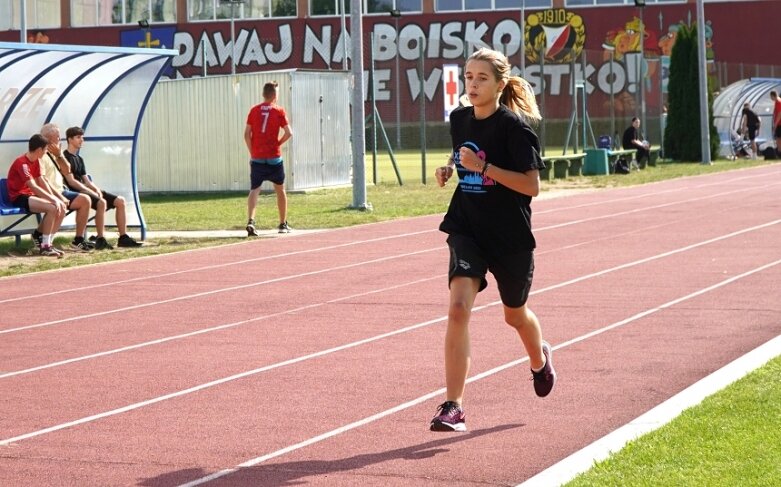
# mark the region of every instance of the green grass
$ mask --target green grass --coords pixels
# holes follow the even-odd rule
[[[686,410],[669,424],[630,443],[624,448],[567,484],[567,487],[618,486],[777,486],[781,480],[781,378],[781,356],[716,394],[705,399],[700,405]]]

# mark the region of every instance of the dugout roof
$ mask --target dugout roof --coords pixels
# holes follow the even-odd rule
[[[142,117],[149,98],[159,78],[169,66],[173,57],[179,53],[175,50],[15,43],[0,43],[0,177],[4,177],[12,161],[27,150],[27,140],[47,122],[59,125],[63,141],[67,127],[79,126],[85,129],[85,145],[81,152],[90,173],[102,189],[126,197],[128,225],[139,226],[144,237],[145,227],[138,199],[136,179],[136,144]],[[112,211],[106,224],[114,222]]]
[[[760,143],[770,141],[772,142],[771,126],[773,110],[773,103],[769,96],[770,91],[775,90],[781,94],[781,79],[775,78],[749,78],[731,84],[723,89],[714,100],[713,106],[714,124],[718,131],[721,139],[722,147],[729,147],[730,141],[729,135],[731,131],[740,127],[743,106],[747,101],[759,117],[761,122],[760,131],[757,138]]]

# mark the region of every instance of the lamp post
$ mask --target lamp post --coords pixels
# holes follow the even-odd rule
[[[27,37],[26,14],[26,0],[19,0],[20,6],[20,38],[21,36],[20,43],[27,43]]]
[[[645,0],[634,0],[635,5],[640,8],[640,43],[639,48],[640,52],[639,63],[639,98],[641,123],[644,128],[643,130],[647,130],[646,125],[646,113],[644,89],[644,51],[645,29],[643,16],[644,8],[646,4]]]
[[[232,47],[231,66],[231,74],[236,75],[236,59],[235,30],[235,5],[240,4],[244,4],[246,0],[220,0],[220,4],[230,4],[231,10],[230,22],[231,40]]]
[[[399,20],[401,16],[401,10],[394,8],[389,11],[390,16],[394,18],[395,25],[396,39],[395,73],[395,91],[396,113],[396,136],[397,150],[401,148],[400,105],[400,72],[399,59],[400,55],[399,51],[400,45]]]

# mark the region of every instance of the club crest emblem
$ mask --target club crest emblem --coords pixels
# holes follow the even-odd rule
[[[578,57],[584,48],[585,40],[585,26],[581,15],[562,9],[550,9],[531,14],[527,17],[524,29],[524,40],[526,48],[526,54],[529,61],[539,63],[541,51],[545,62],[558,64],[567,63]]]

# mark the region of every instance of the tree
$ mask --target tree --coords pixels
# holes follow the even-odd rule
[[[696,27],[682,24],[679,29],[677,39],[672,51],[670,61],[670,77],[668,85],[668,121],[665,131],[664,152],[667,157],[679,161],[699,161],[703,159],[700,132],[699,85],[698,72],[699,66],[697,48],[698,48]],[[713,86],[709,81],[708,90],[710,149],[712,158],[718,153],[719,145],[718,133],[713,123]]]

